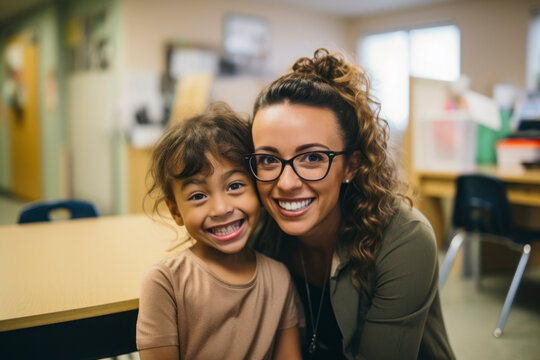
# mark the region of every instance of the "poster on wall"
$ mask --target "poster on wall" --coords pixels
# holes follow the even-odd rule
[[[70,72],[74,72],[94,70],[106,70],[111,66],[112,54],[112,46],[107,21],[107,12],[104,10],[87,14],[83,16],[74,17],[69,20],[66,29],[66,43],[68,51],[68,68]]]

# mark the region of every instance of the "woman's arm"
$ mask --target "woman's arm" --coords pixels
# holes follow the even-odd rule
[[[437,280],[437,255],[434,234],[428,224],[417,221],[412,221],[399,226],[400,231],[384,240],[389,242],[382,248],[376,265],[376,272],[375,287],[370,307],[367,313],[360,342],[360,353],[367,358],[388,359],[417,359],[423,337],[426,331],[426,322],[438,289]]]
[[[274,354],[274,359],[279,360],[287,360],[302,359],[300,348],[299,335],[298,327],[296,325],[295,327],[279,330],[277,334],[276,341],[276,348]]]
[[[143,360],[179,360],[179,354],[178,347],[174,346],[167,346],[165,347],[161,347],[146,349],[139,351],[140,359]]]

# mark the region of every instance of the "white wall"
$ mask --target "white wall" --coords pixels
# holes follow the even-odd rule
[[[271,29],[271,48],[267,63],[271,73],[279,74],[287,69],[298,57],[311,55],[316,48],[325,47],[335,51],[349,51],[346,46],[347,23],[341,18],[297,9],[293,7],[252,0],[200,0],[196,1],[186,0],[126,0],[124,16],[126,45],[125,50],[125,63],[128,68],[148,69],[163,72],[165,67],[165,46],[168,41],[183,40],[189,43],[208,46],[218,51],[222,49],[224,16],[229,13],[237,13],[261,17],[267,20]]]
[[[521,87],[525,87],[526,72],[527,32],[532,7],[540,5],[540,0],[466,0],[432,5],[355,19],[352,23],[349,40],[352,47],[356,44],[359,38],[367,34],[407,28],[445,24],[455,24],[460,28],[461,40],[461,72],[470,76],[472,90],[491,96],[494,84],[501,82],[507,82]]]

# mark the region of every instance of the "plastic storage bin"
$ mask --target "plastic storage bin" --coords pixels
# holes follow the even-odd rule
[[[417,168],[422,169],[441,171],[456,171],[460,172],[473,171],[476,167],[477,135],[477,126],[476,122],[467,117],[467,113],[463,111],[450,111],[419,122],[418,136],[415,141],[421,142],[417,148]]]

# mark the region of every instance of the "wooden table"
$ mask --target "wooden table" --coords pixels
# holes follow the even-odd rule
[[[12,345],[16,338],[26,343],[52,332],[62,337],[69,336],[63,329],[73,330],[91,319],[97,328],[91,334],[105,331],[107,322],[120,314],[127,316],[129,329],[116,329],[122,336],[122,331],[129,332],[130,348],[134,345],[134,322],[136,318],[141,280],[145,271],[151,264],[168,255],[172,255],[168,250],[174,242],[185,236],[183,230],[149,218],[145,215],[114,216],[46,223],[35,223],[0,227],[0,359],[5,352],[5,347]],[[77,357],[79,356],[64,352],[58,357]],[[39,341],[39,347],[47,346],[46,341]],[[92,341],[94,348],[100,347],[99,342]],[[57,344],[56,351],[67,344]],[[84,354],[80,357],[95,357],[91,354]]]
[[[476,172],[495,176],[501,179],[505,184],[509,201],[514,207],[514,216],[518,224],[537,229],[540,225],[540,170],[509,170],[499,169],[494,166],[481,167],[476,168]],[[418,206],[432,224],[436,234],[439,245],[442,246],[443,240],[450,227],[448,216],[444,217],[444,210],[442,204],[442,199],[452,199],[455,194],[455,181],[459,174],[451,171],[445,172],[438,171],[416,170],[414,182],[416,190],[419,195],[419,202]],[[540,264],[540,256],[532,252],[530,263]]]

